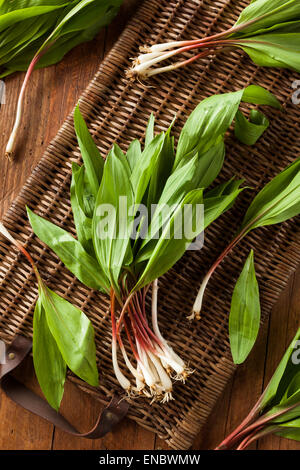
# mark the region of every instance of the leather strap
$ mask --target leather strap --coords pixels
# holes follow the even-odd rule
[[[8,397],[27,410],[43,418],[64,431],[75,436],[91,439],[96,439],[101,438],[111,431],[115,425],[119,423],[124,418],[128,411],[129,405],[126,401],[114,396],[106,408],[100,414],[96,423],[91,430],[85,433],[79,433],[62,415],[57,412],[43,399],[31,391],[27,387],[10,375],[13,370],[20,365],[31,350],[32,346],[31,340],[19,335],[13,341],[6,349],[6,363],[0,365],[0,373],[1,387]]]

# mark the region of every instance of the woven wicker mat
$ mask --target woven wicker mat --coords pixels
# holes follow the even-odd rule
[[[292,82],[299,76],[290,72],[256,67],[240,51],[195,63],[179,73],[169,73],[151,81],[152,88],[148,88],[137,82],[129,83],[124,76],[124,71],[129,65],[129,58],[137,55],[139,45],[183,38],[203,36],[231,26],[248,2],[239,0],[197,1],[150,0],[145,1],[105,61],[81,99],[81,108],[89,122],[89,126],[104,156],[115,140],[125,149],[133,138],[142,137],[149,114],[153,110],[157,119],[157,130],[166,129],[176,112],[177,120],[174,128],[177,136],[187,116],[199,101],[212,94],[237,90],[251,83],[261,84],[273,91],[284,106],[283,112],[265,109],[272,125],[253,149],[237,143],[230,131],[226,140],[227,154],[224,168],[218,180],[223,181],[233,176],[244,177],[249,186],[260,188],[300,153],[299,132],[300,106],[293,105],[291,100]],[[211,263],[230,240],[254,192],[248,189],[241,196],[232,210],[223,216],[207,230],[204,248],[199,252],[188,252],[160,282],[159,299],[159,314],[162,331],[175,349],[196,371],[184,385],[175,385],[175,400],[165,405],[155,404],[150,407],[146,398],[133,401],[128,415],[144,427],[157,433],[176,449],[188,449],[234,371],[229,352],[227,329],[227,321],[232,289],[251,246],[255,249],[256,265],[260,285],[263,316],[267,315],[299,262],[300,228],[299,218],[289,222],[255,231],[247,237],[217,271],[209,285],[205,299],[202,321],[190,324],[185,318],[190,310],[202,277]],[[101,382],[99,389],[91,389],[74,377],[69,377],[80,387],[104,403],[119,387],[112,373],[110,345],[111,335],[107,298],[86,288],[73,278],[53,254],[31,234],[23,207],[27,203],[33,210],[74,233],[69,198],[71,163],[80,159],[74,136],[72,121],[69,117],[48,149],[4,219],[4,223],[23,242],[28,246],[49,286],[81,308],[89,315],[95,327]],[[0,240],[1,315],[0,319],[1,337],[9,342],[16,333],[32,335],[32,315],[37,295],[37,288],[32,271],[24,259],[8,244]]]

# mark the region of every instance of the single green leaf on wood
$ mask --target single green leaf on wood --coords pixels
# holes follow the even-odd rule
[[[36,305],[33,320],[33,359],[35,371],[38,381],[44,395],[51,406],[56,410],[58,410],[63,396],[66,376],[66,363],[63,358],[48,325],[45,311],[39,296]]]
[[[231,303],[231,307],[229,319],[229,336],[232,356],[235,364],[241,364],[247,358],[255,343],[258,334],[260,322],[260,309],[259,290],[255,272],[253,250],[251,250],[236,284],[234,290]]]
[[[92,386],[98,386],[98,371],[96,361],[96,351],[94,339],[94,330],[92,324],[85,314],[76,307],[41,283],[39,286],[39,292],[41,300],[46,316],[47,324],[65,362],[72,372]]]

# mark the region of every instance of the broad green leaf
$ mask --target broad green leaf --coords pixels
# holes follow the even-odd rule
[[[185,165],[172,173],[167,180],[160,198],[156,206],[151,219],[148,223],[148,229],[143,236],[144,239],[136,258],[137,263],[150,257],[159,237],[159,231],[163,228],[185,197],[188,192],[194,189],[194,180],[197,167],[197,155]]]
[[[236,92],[211,96],[203,100],[194,110],[188,118],[180,134],[176,154],[174,168],[183,164],[183,160],[198,153],[204,153],[213,145],[220,136],[224,135],[234,118],[239,106],[243,93],[243,89]]]
[[[66,377],[66,364],[54,339],[51,333],[46,319],[46,315],[40,297],[39,297],[36,304],[33,320],[33,359],[35,371],[39,384],[48,402],[54,409],[58,410],[64,393],[64,385]]]
[[[298,407],[295,403],[295,406],[288,407],[279,405],[280,406],[274,406],[272,409],[265,413],[266,416],[271,416],[277,413],[284,411],[284,414],[282,414],[278,416],[273,418],[270,422],[270,423],[275,424],[287,422],[293,420],[300,418],[300,403],[298,400]]]
[[[282,437],[293,440],[300,441],[300,418],[297,419],[288,421],[289,422],[281,423],[280,422],[279,429],[275,434]]]
[[[40,284],[39,289],[40,296],[43,307],[46,314],[47,324],[64,360],[72,372],[92,386],[98,386],[98,371],[96,361],[96,351],[94,339],[94,330],[91,323],[84,313],[64,299],[48,288],[44,284]]]
[[[100,2],[96,0],[75,0],[71,2],[58,0],[22,2],[15,0],[11,2],[3,2],[10,5],[10,8],[0,7],[0,39],[1,77],[6,76],[17,70],[26,70],[34,56],[43,49],[44,54],[36,66],[37,69],[59,62],[67,52],[78,44],[92,39],[101,27],[109,23],[117,12],[122,0],[104,0]]]
[[[248,26],[242,30],[242,34],[244,35],[252,33],[261,28],[271,27],[275,24],[292,20],[296,18],[300,19],[300,5],[298,0],[256,0],[255,2],[251,2],[249,6],[244,9],[236,23],[235,26],[248,23]]]
[[[156,245],[149,260],[134,289],[135,291],[148,284],[165,273],[179,260],[186,250],[193,239],[203,231],[203,220],[202,213],[198,211],[199,206],[203,204],[203,190],[199,189],[191,191],[187,194],[182,202],[170,219]],[[189,224],[193,227],[193,235],[187,228]]]
[[[121,149],[116,143],[114,143],[112,148],[112,152],[121,160],[126,168],[126,171],[129,176],[131,173],[131,168],[127,158],[126,157],[126,156]]]
[[[130,181],[135,194],[135,201],[136,205],[141,203],[150,180],[153,171],[162,148],[165,137],[165,133],[161,133],[154,138],[150,144],[146,147],[142,153],[141,157],[135,166],[130,177]]]
[[[243,269],[235,286],[232,298],[229,320],[229,336],[232,356],[235,364],[242,364],[248,356],[255,343],[258,334],[260,322],[260,309],[259,290],[255,272],[253,251],[252,249],[244,265]]]
[[[135,166],[137,165],[137,163],[140,159],[142,154],[140,142],[136,139],[131,142],[131,143],[128,148],[126,155],[131,171],[133,171]]]
[[[99,152],[97,147],[92,138],[90,134],[86,124],[81,114],[78,106],[77,106],[74,113],[74,124],[78,142],[80,148],[86,171],[87,178],[93,193],[94,197],[96,198],[101,181],[103,172],[104,162]]]
[[[241,101],[251,103],[264,104],[274,106],[278,108],[280,105],[276,98],[268,91],[257,85],[250,85],[249,87],[235,92],[211,96],[205,99],[196,107],[187,120],[181,132],[178,143],[174,167],[175,168],[183,164],[188,159],[198,152],[200,156],[219,143],[221,152],[221,143],[225,134],[232,122],[238,110]],[[216,168],[219,169],[222,161],[221,158]]]
[[[237,40],[236,44],[244,50],[257,65],[261,66],[285,68],[292,69],[300,73],[300,33],[292,33],[282,34],[274,32],[273,34],[267,34],[255,36],[245,39]]]
[[[171,173],[174,162],[174,151],[173,140],[170,134],[172,124],[167,131],[165,137],[161,150],[159,154],[150,179],[147,197],[147,205],[149,209],[152,205],[158,203],[159,199],[167,181]]]
[[[206,153],[198,155],[198,159],[196,175],[196,187],[207,188],[216,178],[221,170],[223,166],[225,154],[225,147],[223,137],[221,137],[220,142],[213,145]]]
[[[258,227],[282,222],[295,216],[300,213],[300,157],[295,162],[290,165],[267,184],[258,194],[251,203],[245,216],[241,228],[248,231]]]
[[[72,177],[70,189],[70,197],[73,215],[78,240],[86,251],[91,255],[93,255],[94,251],[92,239],[92,218],[87,217],[83,211],[78,200],[77,196],[75,178],[75,174],[79,171],[81,167],[75,163],[72,163]]]
[[[19,9],[9,12],[0,16],[0,31],[4,31],[7,28],[23,20],[45,14],[52,11],[57,10],[67,5],[67,1],[63,4],[53,5],[37,6]]]
[[[243,92],[242,101],[246,103],[261,105],[267,105],[273,107],[277,109],[281,109],[280,103],[274,95],[266,89],[260,86],[256,85],[250,85],[245,88]]]
[[[84,165],[83,165],[76,170],[73,175],[74,177],[74,187],[77,199],[80,206],[85,215],[90,219],[93,215],[95,204],[95,197],[93,193],[87,177],[86,170]]]
[[[133,217],[128,215],[129,208],[134,205],[134,196],[130,180],[130,176],[127,163],[115,153],[113,148],[105,162],[104,171],[102,180],[97,197],[95,210],[93,220],[93,239],[95,251],[98,261],[118,293],[119,287],[118,282],[125,255],[128,255]]]
[[[257,110],[251,110],[249,120],[238,110],[236,115],[235,126],[235,135],[238,140],[245,144],[250,146],[254,145],[264,132],[269,126],[269,121],[264,114]]]
[[[65,265],[82,283],[91,288],[109,292],[109,283],[101,268],[95,259],[86,252],[78,240],[75,239],[71,234],[47,220],[37,215],[28,208],[27,209],[28,217],[34,232],[39,238],[53,250]]]
[[[101,14],[103,14],[103,5],[95,3],[95,0],[81,0],[71,9],[67,13],[61,20],[40,48],[38,52],[44,49],[50,45],[60,37],[71,32],[76,32],[81,29],[83,22],[87,20],[88,17],[91,23],[87,22],[85,26],[89,25],[93,29],[97,29],[97,23],[99,20],[97,13],[97,7],[100,7]],[[87,8],[92,4],[94,4],[94,8],[92,9]],[[100,15],[100,21],[102,26],[102,20]],[[80,18],[78,18],[78,14],[80,14]]]

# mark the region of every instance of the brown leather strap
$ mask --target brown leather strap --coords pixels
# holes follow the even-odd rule
[[[120,400],[118,397],[114,396],[109,404],[100,414],[94,427],[89,431],[85,433],[80,433],[60,414],[53,409],[47,402],[27,388],[27,387],[14,378],[10,374],[15,368],[19,366],[31,350],[32,344],[31,340],[22,336],[16,336],[13,342],[6,350],[6,363],[1,365],[0,372],[1,387],[8,397],[24,408],[45,419],[54,425],[66,432],[73,435],[90,439],[96,439],[104,436],[113,429],[113,427],[121,421],[127,413],[129,406],[125,400]]]

